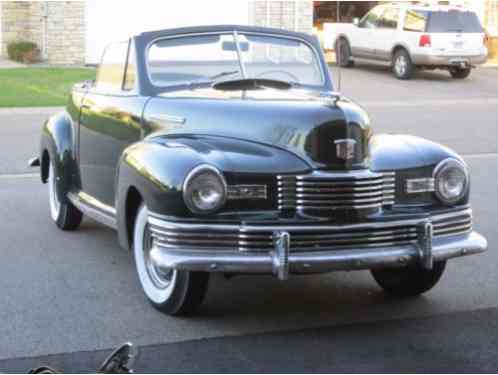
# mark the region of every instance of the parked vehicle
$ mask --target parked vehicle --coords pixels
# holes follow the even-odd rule
[[[405,3],[390,3],[376,6],[360,20],[355,19],[353,24],[337,23],[326,24],[324,28],[327,44],[326,48],[334,48],[337,55],[337,63],[343,67],[353,66],[355,61],[363,59],[390,64],[395,76],[400,79],[410,79],[417,69],[447,69],[453,78],[461,79],[469,76],[471,69],[476,65],[485,63],[487,58],[486,35],[476,14],[469,10],[447,6],[428,6]]]
[[[441,278],[447,259],[486,251],[487,241],[472,229],[472,214],[469,202],[469,174],[463,159],[451,150],[423,139],[404,135],[374,135],[367,113],[352,101],[334,92],[330,73],[318,42],[313,36],[288,31],[244,26],[208,26],[141,33],[124,43],[112,44],[106,49],[95,82],[74,86],[66,110],[50,118],[43,127],[40,152],[41,180],[48,185],[51,218],[61,230],[75,230],[81,222],[84,214],[117,230],[120,244],[134,254],[138,276],[147,298],[157,308],[169,314],[192,313],[202,302],[211,272],[231,274],[274,274],[284,281],[291,274],[319,273],[340,270],[371,269],[375,280],[389,293],[399,296],[415,296],[432,288]]]

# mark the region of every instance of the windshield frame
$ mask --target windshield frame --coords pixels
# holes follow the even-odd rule
[[[152,39],[146,45],[144,52],[144,68],[149,84],[153,87],[155,92],[159,93],[204,87],[209,87],[214,83],[222,82],[223,80],[215,82],[206,80],[192,81],[162,86],[155,84],[151,76],[149,60],[149,51],[152,46],[159,41],[171,39],[176,39],[186,37],[216,35],[232,35],[237,48],[237,56],[241,69],[240,73],[245,79],[245,69],[243,68],[244,62],[240,53],[239,35],[246,35],[267,36],[277,38],[294,40],[303,43],[312,51],[316,66],[319,69],[321,85],[313,85],[299,84],[299,89],[307,89],[313,91],[333,91],[330,77],[327,73],[323,56],[317,49],[315,45],[304,38],[295,35],[291,35],[283,33],[271,33],[271,32],[231,29],[231,30],[199,32],[160,36]]]

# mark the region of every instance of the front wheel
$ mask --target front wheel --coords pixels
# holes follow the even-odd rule
[[[60,200],[59,185],[58,183],[54,165],[50,160],[48,181],[49,195],[49,201],[51,218],[60,229],[69,231],[70,230],[74,230],[78,228],[82,221],[83,215],[73,204],[66,199],[63,201]]]
[[[435,262],[431,270],[426,269],[419,265],[412,265],[404,268],[380,269],[370,271],[376,281],[387,293],[397,297],[411,297],[419,295],[432,289],[439,281],[445,269],[446,261]]]
[[[467,78],[470,74],[471,72],[471,68],[469,67],[465,68],[450,68],[449,71],[452,77],[456,79],[463,79]]]
[[[142,205],[139,210],[137,217],[135,221],[133,247],[135,262],[138,276],[144,292],[151,304],[157,309],[169,315],[184,315],[195,312],[201,304],[206,294],[209,277],[209,273],[182,271],[173,269],[167,270],[157,268],[152,262],[150,255],[153,246],[153,242],[148,222],[148,211],[146,206]]]

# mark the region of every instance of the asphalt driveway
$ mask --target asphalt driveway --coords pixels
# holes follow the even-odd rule
[[[292,332],[297,329],[329,327],[323,332],[346,335],[347,327],[358,333],[349,341],[350,348],[362,344],[369,333],[359,323],[379,324],[395,333],[397,323],[413,318],[435,319],[464,313],[462,322],[469,318],[466,314],[484,314],[475,324],[476,328],[488,333],[490,341],[496,342],[496,324],[489,320],[496,315],[483,313],[498,308],[498,257],[493,244],[497,241],[498,206],[495,202],[498,180],[493,173],[498,167],[498,69],[476,70],[467,81],[450,80],[446,73],[422,73],[416,80],[405,82],[396,81],[384,68],[360,67],[342,71],[342,91],[363,105],[370,112],[376,132],[407,133],[423,136],[448,145],[464,155],[470,166],[473,179],[472,199],[476,229],[486,235],[490,243],[490,251],[484,255],[451,261],[441,283],[432,291],[419,299],[398,301],[385,297],[367,272],[336,273],[327,275],[294,277],[285,284],[271,277],[238,277],[228,280],[218,275],[213,278],[206,301],[197,317],[191,318],[173,318],[162,315],[148,305],[139,287],[131,258],[118,247],[115,232],[87,219],[79,231],[71,233],[58,231],[49,219],[46,189],[26,166],[26,160],[37,152],[40,127],[47,115],[46,111],[26,113],[17,111],[0,111],[0,215],[2,219],[0,249],[3,258],[0,264],[0,361],[0,370],[16,369],[31,362],[18,358],[52,354],[107,349],[128,340],[144,345],[185,343],[183,350],[189,353],[188,345],[198,345],[196,339],[217,338],[231,341],[229,337],[266,332],[279,332],[297,345],[309,346],[311,342]],[[449,345],[460,323],[453,323],[440,333],[442,345]],[[260,339],[257,344],[282,354],[271,339]],[[405,323],[403,334],[416,334],[416,325]],[[487,362],[488,367],[481,367],[479,362],[469,369],[490,369],[489,357],[473,359]],[[244,362],[237,362],[239,367],[231,367],[228,360],[226,370],[244,371]],[[326,362],[328,345],[316,346]],[[351,371],[366,370],[351,363]],[[474,340],[482,340],[483,335],[476,335]],[[365,342],[375,347],[374,339]],[[399,367],[393,366],[392,370],[404,371]]]

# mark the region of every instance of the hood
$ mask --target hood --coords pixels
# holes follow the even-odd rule
[[[356,169],[365,167],[369,156],[368,146],[371,135],[370,121],[365,111],[348,99],[325,97],[311,94],[307,91],[266,89],[245,91],[222,91],[209,88],[207,89],[177,91],[156,97],[149,101],[144,112],[144,118],[149,132],[191,135],[214,135],[246,140],[273,146],[290,151],[308,163],[311,167],[321,169]]]

